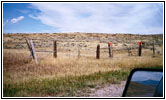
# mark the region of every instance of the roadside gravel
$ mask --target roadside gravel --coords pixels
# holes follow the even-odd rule
[[[119,83],[121,84],[111,84],[107,85],[102,88],[101,88],[95,89],[97,88],[91,89],[90,95],[89,93],[89,97],[121,97],[126,83],[126,81],[122,81],[122,82]]]

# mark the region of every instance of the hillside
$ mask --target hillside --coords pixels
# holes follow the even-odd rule
[[[75,47],[77,43],[78,44],[79,44],[83,47],[95,47],[92,45],[98,44],[104,45],[104,44],[109,42],[113,42],[113,45],[116,49],[121,48],[126,48],[130,46],[132,47],[136,47],[138,43],[138,42],[142,41],[145,43],[145,47],[147,48],[151,48],[148,46],[151,46],[154,41],[157,46],[162,46],[163,41],[163,37],[162,34],[158,35],[142,35],[124,34],[111,34],[93,33],[53,33],[27,34],[23,34],[19,33],[21,34],[3,34],[3,44],[5,49],[10,49],[8,48],[15,49],[25,49],[26,47],[25,38],[30,38],[28,39],[36,40],[36,47],[52,47],[53,42],[52,41],[56,40],[59,42],[59,46],[71,47]]]

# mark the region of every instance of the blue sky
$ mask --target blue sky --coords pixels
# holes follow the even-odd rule
[[[86,32],[109,33],[125,33],[146,34],[156,34],[163,33],[163,3],[3,3],[3,33],[44,33],[67,32]]]
[[[154,72],[142,71],[138,71],[134,73],[131,80],[134,81],[144,81],[151,80],[160,81],[163,76],[163,73],[161,72]]]

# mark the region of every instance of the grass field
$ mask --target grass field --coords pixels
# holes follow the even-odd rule
[[[156,53],[156,57],[152,57],[151,43],[148,44],[151,39],[156,39],[156,52],[158,51],[162,51],[162,40],[161,35],[155,36],[149,36],[127,35],[120,35],[98,34],[37,34],[8,34],[3,36],[3,97],[36,97],[40,96],[44,97],[53,96],[57,97],[61,96],[63,97],[84,96],[88,96],[89,90],[99,85],[102,86],[105,84],[116,84],[127,79],[130,71],[135,68],[163,68],[163,55],[161,53]],[[45,49],[52,50],[53,46],[53,39],[61,39],[61,42],[58,42],[58,57],[55,59],[51,53],[37,53],[38,60],[39,64],[35,64],[35,63],[30,56],[30,52],[28,50],[26,46],[25,37],[35,39],[39,39],[33,42],[36,42],[35,49]],[[108,54],[108,50],[102,49],[101,51],[101,55],[100,59],[96,59],[96,48],[97,44],[100,44],[101,48],[104,48],[108,46],[107,43],[109,39],[113,39],[114,53],[114,57],[109,59]],[[126,48],[126,44],[130,42],[130,47],[136,44],[136,48],[138,46],[137,42],[141,40],[146,43],[143,49],[142,56],[140,57],[137,56],[137,48],[133,49],[132,50],[133,55],[129,57]],[[81,45],[81,56],[78,60],[77,55],[77,44]],[[41,46],[44,45],[44,47]]]
[[[129,73],[133,68],[144,67],[149,68],[153,67],[158,68],[162,68],[163,64],[162,56],[158,56],[154,57],[150,56],[144,56],[140,57],[134,56],[122,58],[120,57],[110,59],[106,58],[97,59],[93,58],[86,57],[82,57],[78,60],[77,57],[60,57],[55,59],[51,56],[48,56],[40,58],[40,55],[43,56],[43,54],[38,54],[39,65],[37,65],[29,56],[29,52],[21,50],[4,50],[3,53],[3,89],[3,95],[6,96],[86,96],[86,94],[82,95],[82,94],[78,95],[77,91],[81,91],[82,93],[87,92],[89,88],[93,88],[98,85],[109,83],[117,83],[123,80],[126,80]]]

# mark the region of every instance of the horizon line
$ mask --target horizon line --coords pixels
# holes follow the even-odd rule
[[[57,33],[64,34],[69,34],[67,33],[71,34],[69,33],[80,34],[78,33],[85,34],[89,34],[87,33],[94,34],[124,34],[137,35],[160,35],[164,33],[149,34],[151,33],[104,33],[98,32],[100,33],[94,32],[52,32],[54,33],[46,32],[40,32],[42,33],[38,32],[22,32],[16,33],[12,32],[14,33],[2,33],[5,34],[59,34]]]

